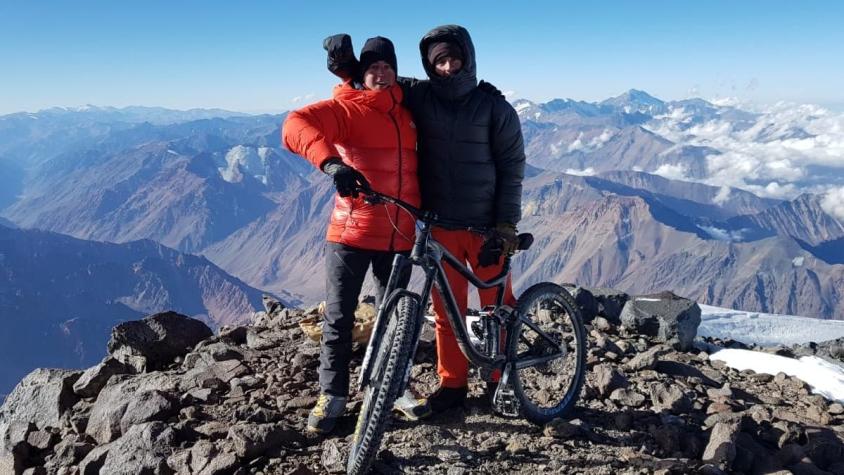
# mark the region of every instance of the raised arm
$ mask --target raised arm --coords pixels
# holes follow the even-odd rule
[[[323,46],[327,53],[327,68],[333,74],[339,77],[344,81],[355,80],[359,75],[359,63],[354,52],[351,37],[347,34],[335,34],[324,39]]]

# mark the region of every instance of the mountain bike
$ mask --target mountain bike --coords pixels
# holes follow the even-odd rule
[[[417,221],[418,230],[410,256],[396,255],[383,300],[379,308],[357,382],[364,397],[347,460],[347,474],[365,474],[377,454],[396,399],[406,388],[431,292],[436,287],[446,304],[447,316],[462,352],[490,383],[500,374],[492,401],[493,410],[505,416],[523,417],[538,425],[564,415],[574,407],[585,378],[586,337],[581,314],[569,293],[559,285],[548,282],[535,284],[522,293],[514,308],[503,304],[505,284],[510,271],[511,255],[505,256],[503,270],[495,278],[483,281],[432,237],[432,227],[442,224],[434,213],[421,210],[399,199],[369,190],[361,190],[368,202],[374,204],[390,203],[411,214]],[[453,267],[476,287],[481,289],[498,288],[497,303],[481,310],[479,320],[468,329],[445,275],[443,263]],[[419,266],[424,272],[425,278],[421,294],[397,287],[398,277],[407,266]],[[519,235],[517,250],[528,250],[534,238],[526,233]],[[474,333],[480,343],[473,343],[469,331]]]

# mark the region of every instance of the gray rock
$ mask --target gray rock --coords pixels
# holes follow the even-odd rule
[[[57,444],[53,449],[53,457],[45,466],[50,473],[56,473],[62,467],[68,467],[76,465],[88,455],[95,447],[93,444],[86,442],[84,437],[76,435],[72,435],[66,437]]]
[[[233,453],[222,451],[218,445],[210,441],[204,440],[200,440],[189,449],[175,454],[168,459],[168,465],[178,473],[188,473],[196,475],[229,475],[235,472],[239,465],[237,457]]]
[[[581,427],[568,421],[560,419],[555,419],[545,425],[542,433],[546,436],[561,439],[567,439],[577,436],[581,431]]]
[[[10,422],[17,421],[34,423],[38,428],[43,429],[49,427],[61,428],[61,418],[78,400],[72,388],[82,373],[78,371],[39,368],[28,374],[14,389],[0,409],[0,419]],[[5,435],[0,431],[0,438],[5,439]]]
[[[240,424],[232,426],[229,430],[228,438],[233,444],[236,454],[242,458],[250,459],[260,455],[271,449],[279,447],[287,442],[298,441],[301,439],[301,435],[295,431],[286,429],[279,424]]]
[[[633,408],[642,406],[646,400],[645,396],[631,389],[620,388],[615,390],[610,394],[609,399],[627,407],[633,407]]]
[[[322,446],[321,464],[330,473],[340,473],[345,472],[346,466],[346,460],[337,445],[333,440],[326,440]]]
[[[228,385],[231,380],[238,377],[244,376],[253,372],[245,364],[238,360],[215,361],[205,365],[199,365],[189,371],[182,376],[179,386],[183,392],[187,392],[196,389]]]
[[[129,404],[133,399],[134,395],[153,390],[173,392],[177,389],[177,380],[165,373],[157,372],[132,376],[117,375],[110,379],[108,384],[101,391],[91,409],[90,416],[85,432],[101,444],[108,443],[118,438],[121,434],[121,422]]]
[[[130,368],[111,356],[107,356],[101,363],[85,371],[73,386],[74,393],[82,397],[96,397],[112,376],[118,374],[124,374],[129,372]]]
[[[28,434],[26,440],[28,445],[32,448],[41,451],[45,451],[50,449],[58,443],[59,437],[58,433],[44,430],[36,430],[38,431],[33,431]]]
[[[79,465],[82,475],[105,473],[112,475],[159,474],[168,475],[174,473],[167,463],[167,459],[176,443],[176,435],[173,429],[161,422],[156,421],[132,426],[123,436],[112,442],[98,447],[91,451]]]
[[[597,303],[598,314],[603,316],[612,324],[617,325],[621,325],[621,313],[626,303],[630,298],[629,294],[610,288],[588,288]]]
[[[650,396],[653,407],[655,411],[667,411],[676,414],[687,412],[691,409],[691,401],[677,385],[668,385],[657,382],[650,385]]]
[[[201,341],[212,336],[213,332],[202,322],[174,312],[164,312],[147,317],[142,320],[125,322],[113,328],[107,351],[123,363],[135,365],[138,372],[161,369],[171,363],[178,357],[183,356]],[[145,366],[138,368],[139,361],[138,356],[145,362]]]
[[[717,465],[723,469],[730,470],[732,463],[736,456],[736,438],[739,432],[739,423],[735,421],[729,422],[720,422],[715,424],[710,434],[709,441],[704,451],[702,458],[703,463],[711,463]]]
[[[625,369],[629,371],[634,371],[651,370],[655,368],[660,356],[667,352],[669,350],[665,346],[659,345],[651,348],[644,352],[637,354],[624,365]]]
[[[165,392],[157,390],[151,390],[134,394],[128,403],[125,411],[120,421],[120,428],[122,433],[126,433],[131,426],[142,423],[154,421],[163,421],[177,414],[179,410],[178,402],[175,397]]]
[[[662,449],[664,453],[670,455],[680,450],[683,431],[678,425],[672,424],[664,424],[657,426],[651,426],[649,430],[650,433],[654,438],[658,446]]]
[[[605,397],[616,389],[627,387],[629,384],[626,377],[617,370],[608,364],[599,364],[593,368],[594,376],[595,386],[600,396]]]
[[[255,328],[249,328],[246,335],[246,344],[248,348],[256,350],[265,350],[278,346],[278,340],[281,336],[276,334],[270,330],[260,331]]]
[[[0,473],[6,474],[19,473],[23,470],[26,461],[30,453],[29,446],[26,441],[30,433],[36,430],[36,425],[30,422],[16,421],[4,421],[0,412]]]
[[[691,350],[701,319],[700,309],[696,302],[677,296],[669,291],[662,293],[635,297],[627,302],[624,307],[621,316],[622,325],[629,330],[642,334],[655,337],[660,341],[668,343],[677,349],[683,351]]]

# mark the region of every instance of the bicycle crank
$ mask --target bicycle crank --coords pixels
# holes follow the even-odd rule
[[[512,363],[507,365],[499,381],[497,389],[494,394],[492,404],[495,411],[504,416],[511,417],[520,417],[520,403],[510,382],[510,376],[515,366]]]

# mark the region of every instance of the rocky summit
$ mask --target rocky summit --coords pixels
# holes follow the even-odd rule
[[[696,304],[669,293],[630,297],[616,291],[575,289],[589,323],[588,377],[577,407],[570,417],[541,426],[493,414],[484,400],[482,383],[473,376],[467,405],[420,423],[393,421],[372,469],[379,473],[582,473],[596,474],[745,473],[844,474],[844,406],[812,393],[805,383],[782,373],[772,375],[729,369],[700,348],[745,346],[737,342],[693,338],[700,312]],[[301,474],[342,472],[361,397],[353,395],[335,432],[324,438],[305,434],[307,412],[317,399],[318,344],[301,331],[300,320],[319,318],[319,309],[298,311],[265,298],[266,311],[256,314],[251,325],[221,328],[217,335],[195,320],[172,313],[160,314],[114,328],[108,355],[101,363],[84,371],[40,369],[23,378],[0,409],[0,474]],[[414,390],[428,393],[436,386],[436,356],[431,328],[425,328],[412,371]],[[765,349],[782,354],[818,354],[841,365],[841,342],[807,347]],[[352,371],[357,371],[363,349],[358,347]]]

